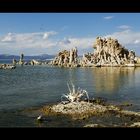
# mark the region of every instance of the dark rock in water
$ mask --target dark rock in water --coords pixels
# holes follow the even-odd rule
[[[101,65],[100,64],[96,64],[95,67],[101,67]]]
[[[15,65],[7,64],[1,64],[0,67],[0,69],[15,69],[17,67]]]
[[[130,127],[140,127],[140,122],[136,122],[132,124],[131,123]]]
[[[37,117],[37,120],[40,121],[42,120],[42,115],[41,115]]]
[[[92,124],[94,123],[91,124],[87,124],[83,127],[91,127],[89,128],[94,127],[92,128],[96,127],[94,128],[99,127],[106,127],[104,125],[96,124]]]
[[[43,115],[39,115],[36,120],[41,123],[42,122],[46,121],[46,119]]]
[[[95,97],[97,98],[93,98],[92,100],[89,100],[93,103],[104,105],[105,105],[105,104],[107,101],[107,99],[100,97]]]

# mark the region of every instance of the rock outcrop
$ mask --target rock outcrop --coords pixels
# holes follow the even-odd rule
[[[42,111],[44,115],[44,117],[51,116],[56,116],[60,115],[64,116],[65,114],[65,117],[68,116],[73,120],[77,120],[80,121],[80,119],[83,123],[83,120],[87,120],[87,122],[91,122],[91,126],[90,124],[83,126],[86,127],[105,127],[109,126],[113,127],[140,127],[140,112],[131,111],[115,106],[117,105],[106,104],[108,103],[102,104],[104,105],[94,102],[93,103],[90,99],[90,102],[85,101],[75,102],[70,102],[66,104],[60,103],[54,105],[48,106],[44,106],[42,109]],[[120,121],[119,125],[115,120],[110,120],[113,121],[111,125],[108,121],[108,123],[100,123],[97,121],[93,121],[92,123],[91,118],[99,117],[97,118],[106,118],[110,119],[109,116],[115,118]],[[92,125],[93,123],[97,123],[97,125]],[[116,126],[115,125],[116,122]]]
[[[70,51],[64,50],[62,51],[58,53],[58,54],[54,59],[54,60],[50,62],[50,64],[59,66],[70,67],[77,67],[78,65],[78,57],[77,48],[76,47],[69,50]]]
[[[94,52],[92,55],[91,53],[85,54],[83,56],[82,64],[83,66],[87,65],[94,64],[98,66],[116,66],[125,65],[132,66],[136,63],[136,59],[135,52],[132,50],[130,51],[124,47],[119,43],[117,39],[107,38],[109,39],[102,39],[101,37],[97,37],[93,46],[94,50]]]
[[[20,57],[20,59],[18,63],[21,65],[25,64],[24,63],[24,54],[22,53]]]
[[[41,62],[38,61],[34,59],[33,59],[28,63],[31,65],[41,65]]]
[[[136,57],[135,52],[132,50],[130,50],[130,51],[120,44],[117,39],[107,38],[102,39],[101,37],[97,37],[95,41],[93,46],[94,50],[94,52],[92,53],[83,54],[83,55],[82,59],[79,59],[78,56],[77,52],[77,48],[74,48],[69,51],[65,50],[62,51],[58,53],[58,54],[55,58],[50,64],[59,66],[70,67],[78,67],[76,66],[88,67],[97,66],[95,67],[106,66],[140,66],[140,58],[138,57]]]
[[[24,65],[42,65],[47,63],[45,62],[38,61],[34,59],[33,59],[29,61],[28,62],[24,61],[24,55],[23,52],[20,56],[20,58],[18,62],[17,60],[13,58],[12,63],[14,66],[19,65],[23,66]]]
[[[17,67],[15,65],[7,64],[0,64],[0,69],[15,69]]]

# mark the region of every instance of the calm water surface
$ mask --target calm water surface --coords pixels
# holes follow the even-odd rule
[[[21,114],[19,112],[24,109],[32,107],[38,107],[47,104],[52,103],[59,102],[62,94],[68,93],[67,82],[72,81],[76,87],[80,87],[87,90],[90,97],[105,97],[109,101],[115,103],[119,103],[128,102],[133,104],[133,109],[139,111],[140,107],[140,68],[121,68],[117,67],[111,68],[112,67],[106,68],[63,68],[47,66],[19,66],[13,70],[0,70],[0,126],[4,127],[6,126],[10,127],[23,126],[37,126],[34,122],[33,118],[28,117]]]

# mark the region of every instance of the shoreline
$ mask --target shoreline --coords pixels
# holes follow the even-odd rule
[[[39,109],[41,113],[41,118],[40,120],[36,120],[38,123],[44,127],[49,127],[47,126],[56,127],[103,127],[140,127],[140,112],[130,111],[125,108],[130,108],[128,107],[133,105],[132,104],[118,105],[108,104],[110,103],[106,102],[100,98],[96,98],[98,99],[90,100],[90,102],[84,101],[69,103],[63,104],[65,103],[59,102],[61,103],[54,103],[49,105],[45,105]],[[61,126],[58,125],[57,123],[61,124]],[[71,121],[72,125],[70,123]]]

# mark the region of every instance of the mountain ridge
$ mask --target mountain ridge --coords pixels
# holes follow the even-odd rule
[[[31,55],[33,56],[26,55],[25,54],[24,59],[41,59],[42,60],[47,59],[51,59],[55,57],[55,55],[43,54],[39,55]],[[20,55],[16,55],[6,54],[0,54],[0,59],[20,59]]]

